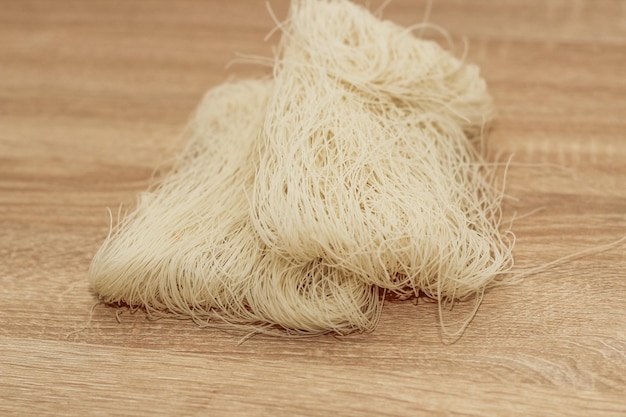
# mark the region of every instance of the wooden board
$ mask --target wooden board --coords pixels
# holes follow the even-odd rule
[[[378,329],[372,334],[287,340],[258,336],[239,344],[242,335],[200,328],[187,321],[145,319],[141,314],[129,315],[98,304],[85,279],[89,262],[108,231],[107,207],[129,204],[147,184],[153,169],[181,146],[178,134],[204,91],[233,75],[240,77],[268,74],[268,68],[239,65],[224,69],[236,52],[268,55],[276,39],[262,40],[274,25],[262,1],[166,0],[111,1],[107,0],[0,0],[0,415],[373,415],[626,415],[626,246],[620,246],[526,276],[521,282],[489,291],[471,326],[456,344],[443,344],[434,303],[387,303]],[[618,0],[434,1],[430,20],[448,29],[456,41],[466,36],[470,46],[469,59],[480,64],[500,111],[488,143],[493,152],[515,155],[507,179],[506,219],[543,209],[514,222],[516,267],[523,271],[576,252],[618,240],[626,233],[626,3]],[[396,0],[386,8],[384,15],[406,25],[421,21],[426,1]],[[276,16],[285,17],[287,1],[271,0]],[[462,317],[471,306],[461,304],[449,317]]]

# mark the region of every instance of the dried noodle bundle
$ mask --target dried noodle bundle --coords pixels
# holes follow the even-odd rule
[[[345,0],[293,0],[288,20],[280,26],[283,33],[274,65],[274,80],[228,83],[208,92],[189,129],[190,139],[173,170],[156,189],[141,196],[137,208],[114,229],[93,260],[89,275],[93,288],[108,302],[145,307],[150,314],[192,318],[198,322],[283,334],[344,333],[373,330],[386,292],[405,297],[423,292],[442,303],[477,296],[512,264],[511,243],[499,232],[501,195],[493,186],[493,176],[476,145],[486,122],[492,117],[492,103],[477,67],[463,63],[435,43],[416,38],[410,30],[377,18],[364,9]]]
[[[271,85],[269,81],[246,81],[221,86],[207,93],[190,128],[191,137],[175,168],[153,192],[143,194],[136,208],[107,239],[94,258],[89,275],[93,287],[106,302],[146,307],[152,316],[190,317],[202,324],[214,318],[216,323],[257,331],[271,331],[277,327],[292,333],[346,332],[373,329],[379,312],[380,300],[376,289],[354,277],[315,261],[298,263],[270,254],[255,232],[249,219],[247,194],[251,190],[258,158],[253,142],[262,120]]]
[[[498,232],[500,194],[491,186],[491,177],[469,137],[479,131],[491,114],[491,100],[476,67],[465,65],[434,43],[416,38],[406,29],[389,22],[380,22],[363,8],[342,0],[316,1],[294,1],[284,32],[274,75],[275,79],[258,145],[262,156],[255,183],[251,212],[257,230],[272,252],[300,261],[319,259],[330,267],[361,276],[364,281],[404,296],[420,290],[439,300],[465,298],[478,294],[499,274],[508,269],[511,263],[510,245]]]

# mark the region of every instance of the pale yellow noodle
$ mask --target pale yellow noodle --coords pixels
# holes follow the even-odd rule
[[[433,42],[416,38],[410,31],[391,22],[379,20],[366,9],[344,0],[294,0],[283,33],[274,68],[274,85],[258,143],[261,160],[255,180],[250,211],[257,232],[273,253],[302,262],[320,259],[334,267],[402,297],[421,291],[441,302],[475,297],[512,266],[512,238],[499,230],[501,191],[493,186],[494,168],[485,162],[477,147],[485,124],[492,116],[492,101],[477,67],[460,61]]]
[[[324,262],[317,260],[299,262],[287,260],[268,252],[249,222],[247,194],[251,189],[259,156],[253,142],[261,124],[271,85],[270,81],[247,81],[223,85],[209,92],[200,106],[190,129],[191,137],[175,168],[154,191],[142,195],[135,210],[118,225],[94,257],[88,279],[104,301],[145,307],[150,314],[192,318],[198,322],[240,328],[250,331],[270,332],[279,329],[291,334],[340,333],[372,330],[379,314],[381,301],[376,288],[343,271],[330,269]]]
[[[279,25],[282,35],[274,62],[274,79],[223,84],[207,94],[188,130],[189,142],[172,170],[155,189],[142,195],[135,209],[114,228],[93,260],[89,275],[92,286],[106,302],[144,307],[151,315],[191,318],[201,325],[217,325],[272,334],[305,335],[333,332],[371,331],[376,326],[385,293],[402,298],[422,292],[438,301],[440,309],[456,300],[474,298],[477,308],[484,290],[512,266],[512,234],[500,231],[502,190],[494,187],[495,166],[485,163],[482,153],[483,131],[493,115],[492,101],[477,67],[456,58],[435,43],[415,37],[411,30],[378,18],[364,8],[343,0],[293,0],[288,18]],[[249,57],[245,60],[267,64],[267,59]]]

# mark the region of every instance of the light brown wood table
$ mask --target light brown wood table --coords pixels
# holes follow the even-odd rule
[[[268,68],[240,65],[224,69],[236,52],[269,55],[277,37],[262,41],[274,25],[262,1],[167,0],[0,0],[0,415],[431,415],[545,415],[626,416],[626,246],[558,265],[525,278],[517,285],[498,288],[486,293],[483,305],[461,340],[451,345],[442,342],[435,303],[387,303],[377,331],[339,339],[331,336],[291,340],[259,336],[240,344],[241,335],[200,328],[187,321],[149,321],[141,314],[116,316],[116,310],[99,304],[89,313],[96,300],[85,279],[90,260],[109,230],[106,208],[132,204],[138,192],[146,188],[154,168],[180,147],[179,133],[204,91],[228,78],[267,75]],[[491,151],[514,156],[508,173],[504,220],[543,209],[514,223],[516,268],[527,269],[626,236],[626,2],[617,0],[434,1],[430,20],[448,29],[459,47],[464,36],[469,40],[469,60],[480,64],[500,111],[488,139]],[[423,1],[395,0],[384,15],[406,25],[421,21],[426,5]],[[276,15],[284,18],[288,2],[272,0]],[[470,307],[461,305],[449,317],[460,318]]]

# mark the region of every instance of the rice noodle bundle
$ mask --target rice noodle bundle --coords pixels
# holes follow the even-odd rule
[[[154,191],[143,194],[135,211],[125,218],[107,239],[94,258],[89,275],[92,286],[106,302],[146,307],[152,316],[191,317],[201,324],[215,318],[214,323],[269,333],[277,327],[293,333],[321,333],[333,331],[341,334],[356,330],[372,330],[380,309],[378,290],[351,275],[329,268],[315,260],[295,262],[270,254],[255,232],[249,219],[247,194],[251,191],[258,159],[254,141],[261,124],[272,83],[267,81],[246,81],[219,86],[207,94],[190,127],[190,139],[174,169]]]
[[[142,194],[136,209],[114,228],[93,260],[89,274],[90,283],[106,302],[145,307],[152,316],[190,317],[200,324],[210,323],[276,334],[309,334],[374,330],[385,292],[404,297],[423,292],[442,303],[479,294],[499,275],[511,266],[511,243],[499,233],[501,194],[492,186],[493,178],[476,147],[483,127],[492,115],[492,103],[477,67],[461,62],[433,42],[417,39],[410,30],[376,18],[365,9],[344,0],[293,0],[289,18],[280,27],[283,32],[274,67],[274,80],[227,83],[208,92],[189,128],[189,141],[173,170],[153,191]]]
[[[491,114],[491,100],[476,67],[465,65],[432,42],[417,39],[406,29],[389,22],[380,22],[365,9],[342,0],[295,0],[285,26],[274,74],[275,81],[259,141],[261,160],[255,182],[250,213],[258,233],[275,254],[300,262],[317,259],[333,268],[360,276],[362,280],[403,296],[421,291],[440,300],[464,298],[480,293],[496,276],[511,266],[510,245],[499,234],[499,194],[491,187],[484,163],[467,136],[477,134]]]

